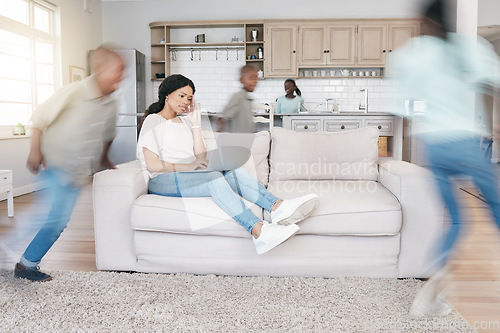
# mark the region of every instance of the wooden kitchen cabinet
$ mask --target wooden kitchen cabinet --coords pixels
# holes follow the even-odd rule
[[[355,45],[354,41],[356,24],[351,24],[333,25],[318,24],[314,25],[301,25],[299,29],[299,66],[305,67],[310,66],[337,65],[346,66],[355,64]]]
[[[317,25],[309,26],[300,25],[299,30],[299,65],[313,66],[326,64],[326,56],[325,52],[327,48],[326,43],[326,27]]]
[[[383,67],[385,64],[385,54],[387,51],[387,24],[371,24],[360,24],[357,28],[357,55],[356,64],[362,66],[370,66]]]
[[[313,25],[301,25],[299,28],[299,67],[320,66],[365,66],[382,67],[385,62],[385,56],[387,41],[387,25],[374,23],[358,24],[356,22],[348,23],[343,24],[337,24],[333,25],[325,23],[320,23]]]
[[[388,43],[389,43],[388,50],[389,54],[391,52],[411,38],[420,35],[420,22],[414,22],[412,23],[399,23],[389,24],[389,28]]]
[[[388,41],[388,52],[386,56],[386,60],[385,65],[386,69],[385,71],[385,75],[388,76],[392,75],[391,64],[391,58],[392,52],[400,46],[407,42],[410,38],[418,36],[420,33],[420,22],[402,22],[398,23],[389,24]]]
[[[354,41],[355,39],[355,34],[356,24],[340,24],[338,25],[332,25],[327,28],[328,32],[327,37],[329,47],[327,53],[327,64],[342,66],[351,66],[355,64],[355,54],[356,50]]]
[[[387,24],[361,24],[358,28],[358,55],[357,64],[364,66],[374,66],[387,67],[390,58],[390,54],[398,47],[405,43],[409,39],[419,35],[420,31],[420,22],[415,20],[407,21],[388,21]]]
[[[264,72],[264,77],[297,77],[300,69],[330,69],[330,73],[334,73],[336,68],[371,68],[378,73],[385,67],[385,75],[390,75],[390,53],[410,38],[418,35],[420,30],[420,21],[416,19],[326,19],[321,21],[308,20],[224,21],[169,22],[150,22],[151,54],[151,80],[163,80],[163,75],[169,76],[172,61],[176,61],[176,51],[197,49],[200,54],[202,50],[215,50],[244,49],[245,64],[251,64]],[[194,43],[194,36],[205,31],[210,31],[207,35],[207,42]],[[253,55],[259,54],[260,48],[264,49],[263,59],[251,59]],[[252,41],[250,32],[254,29],[258,31],[257,41]],[[241,37],[233,41],[232,36]],[[157,77],[161,72],[162,76]]]
[[[266,40],[264,52],[267,55],[266,60],[266,77],[284,77],[297,76],[297,25],[293,24],[285,24],[281,23],[277,25],[271,24],[266,24],[265,27],[266,32],[265,39]]]
[[[397,21],[391,20],[352,20],[333,24],[329,22],[320,22],[312,24],[299,24],[299,46],[298,63],[299,67],[322,67],[326,66],[353,67],[385,67],[387,60],[387,54],[402,44],[409,38],[417,36],[419,32],[419,22],[414,20]]]

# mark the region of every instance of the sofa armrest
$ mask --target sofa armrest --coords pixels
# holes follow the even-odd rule
[[[400,202],[402,213],[401,246],[398,265],[399,277],[428,277],[429,272],[426,272],[436,253],[443,231],[444,206],[436,188],[432,172],[420,166],[402,161],[390,160],[379,163],[379,182],[391,191]]]
[[[99,270],[111,270],[136,271],[136,258],[133,240],[133,231],[130,224],[131,207],[136,198],[147,193],[148,178],[144,176],[139,160],[118,165],[116,170],[104,170],[94,175],[93,186],[94,223],[95,237],[96,265]]]

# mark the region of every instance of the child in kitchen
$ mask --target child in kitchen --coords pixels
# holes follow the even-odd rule
[[[110,95],[119,87],[124,69],[124,62],[116,52],[106,47],[101,46],[91,53],[90,62],[93,74],[87,78],[64,87],[37,108],[32,116],[32,134],[30,144],[30,150],[27,161],[27,168],[36,175],[41,167],[41,176],[47,185],[46,194],[50,206],[48,214],[44,219],[44,223],[15,266],[14,275],[19,278],[23,278],[33,281],[49,281],[53,277],[39,270],[38,265],[42,259],[59,237],[68,223],[80,191],[83,186],[91,181],[94,161],[106,168],[115,168],[108,158],[107,153],[115,136],[116,116],[116,102]]]
[[[227,171],[187,172],[207,168],[206,148],[202,135],[201,126],[193,96],[195,91],[195,86],[191,80],[177,73],[166,78],[159,87],[159,99],[146,110],[141,127],[137,148],[137,155],[144,170],[148,170],[149,178],[148,193],[173,197],[211,197],[230,216],[251,234],[258,254],[267,252],[296,234],[300,230],[296,224],[310,216],[319,203],[318,195],[311,194],[292,199],[282,200],[276,197],[249,175],[244,168]],[[253,214],[242,201],[241,197],[271,212],[271,222],[265,222]],[[178,117],[185,113],[186,117]]]
[[[301,112],[306,111],[306,110],[303,104],[304,100],[301,96],[301,92],[293,79],[287,79],[284,83],[284,88],[287,95],[281,96],[277,99],[275,107],[275,113],[280,114],[284,114],[295,113],[299,112],[299,107]]]
[[[220,132],[245,133],[252,133],[256,131],[255,125],[252,119],[252,108],[251,106],[252,100],[249,94],[255,90],[258,80],[258,72],[256,68],[250,65],[244,65],[240,71],[240,81],[243,87],[233,95],[221,113],[219,114],[218,125]]]

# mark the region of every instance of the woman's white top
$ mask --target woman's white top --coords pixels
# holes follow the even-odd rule
[[[196,160],[193,148],[193,139],[192,130],[184,118],[180,118],[182,122],[178,123],[168,120],[157,114],[152,114],[147,116],[142,126],[138,140],[136,154],[141,163],[143,170],[147,170],[146,162],[144,157],[143,148],[146,148],[157,155],[161,161],[165,161],[171,163],[175,163],[188,164]],[[161,173],[153,173],[148,171],[151,179]]]

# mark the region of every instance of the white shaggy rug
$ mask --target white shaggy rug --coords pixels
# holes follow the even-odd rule
[[[136,274],[105,272],[50,272],[55,279],[45,283],[34,283],[24,280],[14,279],[12,271],[0,270],[0,332],[35,332],[278,332],[472,332],[471,326],[455,311],[443,318],[410,319],[407,314],[412,300],[424,282],[416,280],[349,278],[324,279],[320,278],[294,278],[198,276],[186,274]]]

